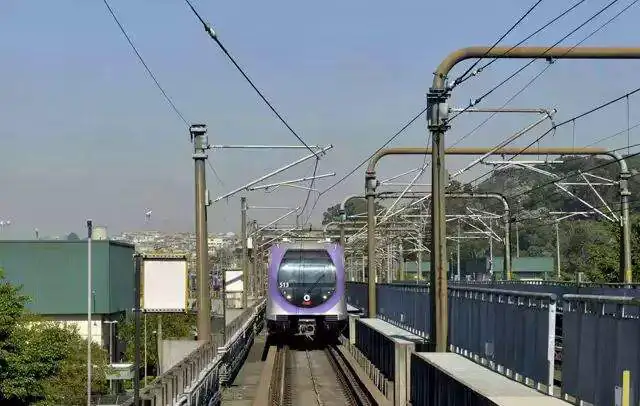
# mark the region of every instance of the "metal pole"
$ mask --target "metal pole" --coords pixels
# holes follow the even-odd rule
[[[490,274],[492,278],[492,280],[495,280],[494,265],[493,244],[493,236],[492,223],[492,219],[489,219],[489,231],[490,229],[489,238],[490,262]]]
[[[398,245],[399,255],[399,266],[400,280],[403,281],[405,280],[405,274],[404,253],[404,249],[403,242],[402,238],[400,238],[399,247]]]
[[[434,86],[427,95],[427,115],[428,127],[432,137],[432,168],[431,231],[432,235],[431,262],[431,273],[430,277],[431,287],[431,324],[430,329],[432,341],[432,348],[437,352],[446,352],[447,345],[448,316],[447,311],[447,275],[445,198],[446,174],[444,162],[445,148],[445,134],[449,127],[447,123],[448,115],[448,107],[446,103],[448,93],[444,88],[439,89]]]
[[[418,231],[417,260],[417,281],[421,281],[422,279],[422,261],[423,263],[422,254],[422,246],[423,240],[422,233]]]
[[[367,184],[366,198],[367,202],[367,219],[368,225],[367,229],[368,245],[368,317],[371,318],[376,318],[376,275],[375,252],[376,247],[375,234],[375,187],[371,188],[368,181]]]
[[[519,258],[520,256],[520,251],[519,232],[519,222],[516,221],[516,257]]]
[[[91,406],[92,380],[92,359],[91,355],[92,335],[92,304],[93,300],[92,289],[92,246],[91,248],[92,241],[92,220],[86,220],[87,230],[87,406]]]
[[[631,241],[630,232],[629,203],[629,199],[631,194],[628,188],[628,180],[631,175],[624,160],[621,156],[617,158],[620,165],[619,185],[620,189],[621,209],[621,218],[622,250],[621,273],[620,280],[628,284],[632,283]]]
[[[340,221],[339,225],[340,235],[340,239],[339,241],[341,246],[344,248],[346,243],[345,236],[345,234],[344,223],[346,219],[346,213],[345,209],[340,208],[339,211]]]
[[[510,210],[508,206],[505,209],[504,218],[503,216],[504,222],[505,233],[504,242],[504,247],[503,270],[503,276],[507,281],[511,280],[512,276],[511,256],[510,235],[510,229],[511,223]]]
[[[461,279],[461,269],[460,264],[461,266],[460,253],[460,245],[461,221],[462,220],[458,219],[457,224],[457,244],[456,248],[457,252],[457,258],[456,256],[457,262],[457,280],[460,281]]]
[[[140,406],[140,400],[139,396],[140,388],[140,339],[141,328],[140,323],[140,316],[141,310],[140,306],[141,290],[141,274],[142,258],[140,254],[136,253],[134,256],[134,277],[135,281],[134,286],[134,306],[135,328],[134,348],[135,358],[134,362],[135,366],[134,380],[133,384],[134,388],[134,406]],[[146,369],[146,363],[145,365],[145,371]]]
[[[203,341],[209,341],[211,333],[211,299],[209,278],[208,253],[207,210],[208,200],[206,188],[205,167],[205,162],[207,158],[205,151],[208,147],[207,127],[203,124],[195,124],[190,127],[191,139],[194,145],[194,149],[193,158],[195,166],[195,185],[196,249],[197,276],[198,294],[198,316],[197,320],[198,340]]]
[[[163,337],[162,326],[162,315],[160,312],[157,316],[156,342],[157,352],[157,375],[160,376],[164,371],[162,364],[163,359],[162,348],[162,341]]]
[[[247,232],[247,224],[246,218],[247,206],[246,197],[242,196],[240,200],[241,200],[241,236],[242,256],[241,263],[243,275],[242,277],[243,281],[242,300],[242,308],[247,308],[247,294],[249,278],[248,271],[248,263]]]
[[[148,354],[147,343],[148,339],[147,330],[147,313],[145,312],[143,317],[144,319],[144,365],[143,378],[143,382],[146,386],[147,369],[148,363]]]
[[[555,221],[556,243],[556,267],[557,277],[559,281],[561,275],[560,256],[560,244],[559,225],[559,221],[557,220]]]

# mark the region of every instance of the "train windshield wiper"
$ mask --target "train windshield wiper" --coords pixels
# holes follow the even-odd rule
[[[327,274],[328,273],[323,271],[319,278],[317,278],[315,282],[312,284],[310,288],[306,289],[307,293],[311,292],[316,286],[320,281],[326,277]]]

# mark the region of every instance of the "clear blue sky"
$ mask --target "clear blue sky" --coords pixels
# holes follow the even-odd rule
[[[187,129],[168,106],[144,70],[101,1],[4,0],[0,5],[0,146],[1,219],[11,219],[14,224],[4,236],[29,237],[37,226],[46,235],[76,231],[81,235],[86,217],[108,226],[111,233],[148,227],[170,231],[187,231],[193,228],[193,165]],[[309,144],[335,144],[335,148],[321,162],[318,173],[336,172],[340,176],[373,151],[422,106],[435,67],[448,52],[464,46],[492,44],[534,1],[446,2],[337,1],[216,2],[194,1],[231,52]],[[111,0],[111,4],[151,69],[189,121],[208,123],[211,142],[228,144],[296,144],[295,138],[276,120],[204,32],[182,0]],[[558,121],[639,86],[639,63],[632,61],[559,61],[510,105],[518,107],[558,107]],[[236,151],[212,152],[210,157],[225,187],[208,171],[210,193],[214,198],[303,154]],[[626,127],[626,105],[620,104],[576,124],[576,145],[584,145]],[[584,45],[635,45],[640,6],[634,6]],[[453,103],[461,107],[524,63],[501,61],[454,91]],[[461,145],[490,146],[534,120],[530,116],[511,116],[493,120]],[[550,45],[594,13],[604,2],[589,0],[564,19],[531,40],[529,44]],[[570,3],[546,0],[503,42],[512,45],[567,7]],[[239,227],[239,197],[234,197],[211,208],[209,231],[236,231]],[[317,225],[323,210],[347,194],[363,192],[363,169],[321,199],[311,219]],[[247,192],[250,205],[302,205],[306,192],[294,189],[270,194]],[[483,102],[483,106],[499,106],[545,66],[541,60]],[[393,175],[421,163],[421,159],[391,159],[379,166],[380,177]],[[395,145],[423,146],[427,138],[424,120],[417,122]],[[447,139],[456,140],[485,117],[475,114],[456,121]],[[622,1],[565,42],[573,45],[631,0]],[[572,130],[567,126],[541,145],[572,145]],[[272,180],[302,177],[311,170],[311,161]],[[640,97],[630,99],[631,125],[637,121]],[[626,135],[603,144],[608,147],[626,146]],[[250,216],[266,223],[275,213],[254,212]],[[144,226],[144,209],[153,208],[152,224]],[[461,167],[463,160],[448,159],[450,170]],[[339,176],[318,182],[320,190],[337,180]],[[533,134],[516,144],[523,145],[533,139]]]

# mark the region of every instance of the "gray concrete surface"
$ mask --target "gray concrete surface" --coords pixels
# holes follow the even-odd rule
[[[264,331],[256,337],[253,345],[248,354],[245,362],[241,368],[232,385],[224,389],[222,397],[222,406],[249,406],[253,403],[259,383],[264,363],[261,359],[265,343],[265,334]]]

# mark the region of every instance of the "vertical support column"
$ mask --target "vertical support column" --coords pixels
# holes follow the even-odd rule
[[[411,371],[410,367],[411,355],[415,350],[415,344],[404,340],[394,340],[394,351],[395,355],[394,364],[395,377],[394,384],[394,405],[408,405],[410,399],[411,381],[410,377]]]
[[[432,231],[431,270],[431,330],[435,352],[446,352],[447,348],[448,329],[447,296],[447,268],[446,241],[445,194],[446,180],[445,151],[445,132],[449,127],[447,123],[449,108],[447,104],[448,93],[444,86],[440,88],[431,88],[427,96],[427,112],[428,126],[432,139],[432,188],[431,221]]]
[[[350,344],[355,345],[356,339],[356,325],[358,318],[359,320],[359,315],[348,314],[349,340]]]
[[[367,171],[366,176],[365,186],[367,206],[367,228],[368,262],[368,318],[375,318],[377,313],[376,308],[377,304],[376,299],[376,256],[375,225],[375,190],[377,186],[377,181],[375,176],[375,172],[371,172]]]
[[[400,280],[404,282],[405,278],[405,274],[404,253],[403,240],[401,237],[400,240],[398,247],[399,253],[399,271],[400,277],[399,275]]]
[[[421,232],[418,232],[418,236],[417,255],[417,279],[416,279],[418,282],[422,280],[422,264],[423,260],[422,251],[422,243],[423,239],[422,234]]]
[[[491,277],[492,280],[495,280],[494,262],[493,247],[493,233],[492,218],[490,218],[489,221],[489,244],[490,268],[489,270]]]
[[[195,178],[196,256],[197,282],[198,288],[198,316],[197,321],[198,339],[204,341],[209,341],[211,333],[211,299],[209,278],[208,255],[207,206],[209,204],[206,190],[205,161],[207,157],[205,150],[209,148],[206,125],[202,124],[195,124],[190,127],[191,139],[194,145],[194,150],[193,157],[195,169]]]
[[[242,308],[247,308],[247,292],[249,285],[248,257],[246,220],[246,216],[247,206],[246,197],[242,196],[241,199],[241,234],[242,258],[241,263],[243,275],[242,280],[243,278],[242,303]]]
[[[629,198],[631,194],[628,188],[628,178],[632,175],[626,170],[626,164],[624,169],[622,168],[619,178],[621,205],[621,222],[622,244],[622,255],[620,280],[628,284],[632,283],[631,243],[630,232],[629,205]]]
[[[556,219],[554,224],[555,228],[556,240],[556,267],[557,279],[559,280],[561,276],[561,271],[560,244],[559,225],[559,221],[560,220]]]
[[[460,241],[461,233],[461,222],[460,218],[458,218],[457,223],[457,238],[456,249],[457,255],[456,253],[457,269],[457,280],[460,281],[461,279],[461,266],[460,251],[460,247],[461,239]]]
[[[510,235],[510,230],[511,222],[510,211],[506,210],[504,214],[504,226],[505,230],[504,239],[504,248],[503,271],[503,277],[509,282],[512,278],[511,256]]]
[[[163,364],[163,352],[162,343],[163,339],[162,324],[162,314],[158,312],[157,319],[157,330],[156,337],[157,341],[156,346],[157,344],[158,371],[157,376],[161,375],[164,371]]]
[[[86,220],[87,230],[87,297],[87,402],[87,406],[91,405],[92,383],[92,359],[91,355],[92,337],[92,307],[93,300],[92,277],[92,220]]]
[[[136,253],[133,258],[134,262],[134,316],[135,320],[134,345],[134,352],[135,356],[134,363],[134,373],[133,382],[134,396],[133,394],[134,401],[133,406],[140,406],[140,377],[141,355],[141,314],[140,302],[141,292],[141,274],[142,258],[140,254]]]
[[[345,230],[344,230],[346,218],[346,210],[341,209],[339,210],[340,222],[339,226],[340,238],[339,243],[344,249],[346,241],[345,236]]]
[[[516,218],[516,257],[519,258],[520,256],[520,249],[519,230],[519,224]]]

